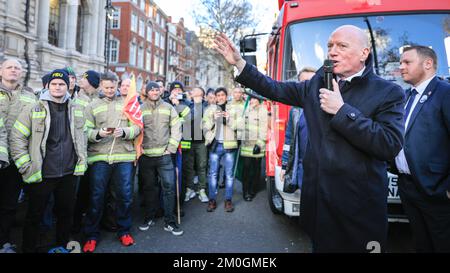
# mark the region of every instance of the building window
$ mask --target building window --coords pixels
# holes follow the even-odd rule
[[[111,25],[112,29],[120,29],[120,8],[115,8],[117,9],[113,12],[112,23]]]
[[[159,24],[160,24],[160,20],[161,18],[159,13],[157,11],[156,16],[156,23]]]
[[[138,4],[138,0],[132,0],[133,3],[137,5]]]
[[[141,37],[145,37],[145,26],[144,21],[145,20],[141,19],[139,21],[139,34]]]
[[[152,51],[148,50],[146,52],[145,68],[145,70],[150,71],[151,71],[151,52]]]
[[[161,49],[165,49],[165,39],[163,38],[165,38],[163,34],[161,34],[160,37],[160,47]]]
[[[83,48],[83,38],[84,30],[85,8],[86,6],[85,1],[80,1],[80,5],[78,7],[77,27],[76,45],[76,49],[78,52],[82,52]]]
[[[130,65],[135,66],[136,64],[136,47],[137,47],[135,43],[132,43],[130,47],[130,52],[129,61]]]
[[[145,11],[145,0],[140,0],[140,7],[142,11]]]
[[[143,47],[139,47],[138,52],[138,67],[140,68],[144,68],[144,51]]]
[[[151,43],[152,41],[152,27],[151,25],[147,25],[147,41]]]
[[[118,62],[119,52],[119,40],[116,40],[114,39],[110,41],[110,52],[109,50],[110,58],[110,63],[116,63]]]
[[[134,13],[132,13],[131,18],[131,29],[132,31],[137,32],[138,28],[138,19],[136,14]]]
[[[161,47],[159,46],[160,40],[160,36],[159,32],[156,31],[155,34],[155,46],[157,47]]]
[[[159,69],[159,73],[160,75],[164,75],[164,60],[163,56],[160,56]]]
[[[165,28],[165,19],[163,18],[161,18],[161,27],[164,28]]]
[[[185,66],[186,69],[191,69],[192,67],[192,62],[193,61],[190,60],[186,61]]]
[[[185,76],[184,79],[184,85],[186,86],[190,86],[190,76]]]
[[[154,57],[153,71],[154,73],[158,73],[159,65],[159,57],[156,53]]]
[[[60,5],[59,0],[51,0],[50,3],[49,23],[48,36],[48,40],[49,44],[56,46],[58,46],[59,22],[60,9]]]

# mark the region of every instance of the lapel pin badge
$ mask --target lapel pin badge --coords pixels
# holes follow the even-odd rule
[[[428,96],[426,95],[422,96],[420,99],[420,103],[424,103],[428,98]]]

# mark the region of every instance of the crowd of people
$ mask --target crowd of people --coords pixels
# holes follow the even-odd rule
[[[129,104],[129,94],[136,86],[132,79],[119,80],[115,74],[86,71],[79,80],[72,68],[57,69],[42,77],[43,89],[36,92],[20,84],[22,69],[19,60],[7,59],[1,65],[0,107],[0,252],[16,252],[10,236],[20,193],[24,190],[28,203],[22,241],[22,252],[36,252],[41,229],[51,229],[56,218],[56,245],[64,247],[74,233],[82,232],[84,239],[83,252],[94,252],[100,239],[100,226],[106,222],[115,230],[122,245],[133,245],[131,208],[133,203],[135,176],[142,201],[142,208],[138,229],[144,232],[154,225],[157,217],[164,215],[164,230],[178,236],[184,234],[178,220],[184,213],[183,204],[197,196],[206,206],[207,213],[217,210],[218,189],[224,187],[224,211],[234,212],[233,189],[238,160],[243,165],[242,192],[244,201],[253,201],[266,147],[266,139],[270,115],[260,96],[247,95],[239,85],[229,94],[227,88],[207,89],[196,87],[187,92],[181,82],[171,82],[167,91],[162,81],[147,82],[139,92],[140,123],[136,123],[124,114],[124,106]],[[217,51],[239,71],[236,81],[270,99],[292,105],[283,152],[281,177],[285,184],[285,192],[291,192],[301,187],[301,224],[311,238],[314,252],[365,252],[375,245],[385,252],[387,240],[387,167],[399,176],[399,192],[419,252],[448,252],[450,245],[450,85],[436,76],[437,58],[433,49],[418,45],[405,47],[401,55],[399,69],[404,81],[412,86],[405,92],[401,87],[374,74],[370,44],[364,31],[354,26],[345,25],[338,28],[329,36],[328,57],[333,63],[333,91],[324,87],[324,69],[305,68],[300,71],[298,81],[278,82],[269,78],[247,63],[225,35],[218,35],[215,42]]]
[[[208,213],[216,210],[221,166],[223,166],[225,189],[224,211],[234,212],[233,195],[236,161],[240,154],[244,165],[260,164],[264,155],[268,115],[266,108],[258,98],[249,98],[246,107],[243,89],[239,87],[234,88],[231,96],[226,88],[209,89],[206,93],[201,86],[187,92],[181,82],[171,82],[167,91],[162,81],[148,82],[139,91],[137,100],[140,110],[142,126],[132,122],[124,112],[130,90],[136,85],[129,77],[119,81],[117,76],[110,72],[101,73],[91,70],[84,72],[79,79],[72,68],[56,69],[42,77],[43,89],[36,92],[21,85],[22,66],[18,60],[8,58],[1,65],[0,106],[0,168],[1,186],[0,213],[0,252],[15,252],[16,248],[10,236],[17,209],[19,194],[24,193],[28,202],[22,239],[22,252],[39,252],[39,236],[53,228],[56,221],[56,246],[65,246],[75,234],[81,233],[84,239],[83,252],[94,252],[100,239],[100,226],[116,231],[121,245],[128,246],[135,244],[131,231],[134,222],[140,231],[147,231],[158,217],[164,217],[164,230],[178,236],[183,234],[179,217],[184,216],[183,203],[197,196],[206,205]],[[256,171],[242,178],[244,199],[250,202],[256,193],[254,180],[261,170]],[[134,198],[134,186],[136,179],[142,208],[141,220],[132,220],[131,211]]]

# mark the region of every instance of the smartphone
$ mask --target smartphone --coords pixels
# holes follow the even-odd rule
[[[115,131],[115,128],[108,127],[107,129],[106,127],[106,131],[112,133]]]

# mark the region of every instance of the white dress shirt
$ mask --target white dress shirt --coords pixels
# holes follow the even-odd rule
[[[422,95],[427,87],[431,81],[435,76],[434,74],[432,77],[426,80],[417,86],[411,86],[411,90],[415,88],[418,94],[418,95],[415,96],[414,100],[405,122],[405,133],[409,123],[412,114]],[[395,161],[397,168],[400,173],[407,174],[411,174],[408,164],[405,157],[404,150],[402,149],[399,153],[395,159]],[[405,105],[405,109],[408,102],[408,100]]]

